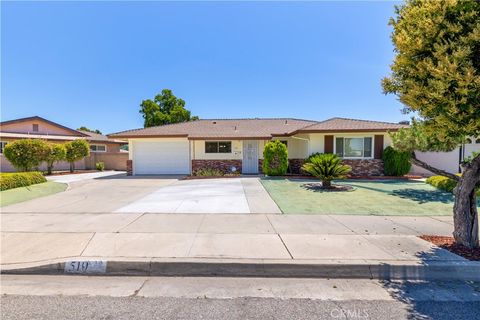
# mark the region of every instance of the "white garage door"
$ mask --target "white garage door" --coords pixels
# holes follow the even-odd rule
[[[133,149],[132,157],[134,174],[189,174],[190,169],[189,154],[189,144],[187,140],[181,139],[178,140],[158,141],[132,141]]]

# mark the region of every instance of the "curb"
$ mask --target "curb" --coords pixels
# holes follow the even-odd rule
[[[204,259],[197,259],[201,261],[173,261],[167,259],[163,260],[154,260],[131,261],[105,260],[80,260],[57,262],[36,265],[14,267],[1,270],[0,274],[33,275],[69,275],[73,274],[84,275],[119,276],[155,276],[188,277],[202,276],[231,277],[323,278],[339,278],[389,280],[449,280],[480,281],[480,263],[465,261],[434,261],[423,264],[375,262],[357,263],[340,263],[336,261],[294,262],[267,262],[263,261],[231,262],[223,260],[219,261]]]

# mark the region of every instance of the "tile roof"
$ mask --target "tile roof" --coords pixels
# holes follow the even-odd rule
[[[191,139],[240,138],[270,138],[274,136],[289,136],[297,133],[320,132],[361,131],[380,131],[395,130],[408,126],[403,124],[341,118],[334,118],[319,122],[317,121],[288,118],[283,118],[263,119],[255,118],[253,119],[207,119],[153,127],[136,129],[119,132],[108,135],[109,137],[116,138],[155,137],[187,137]]]
[[[126,137],[187,137],[191,139],[199,139],[204,138],[208,139],[223,138],[269,138],[276,136],[288,135],[306,126],[313,125],[315,121],[304,120],[288,118],[277,118],[275,119],[209,119],[152,127],[125,131],[108,135],[115,138]]]
[[[331,132],[346,131],[379,131],[396,130],[402,128],[408,127],[408,125],[404,124],[384,122],[367,120],[363,120],[343,118],[332,118],[327,120],[315,123],[315,124],[305,127],[299,130],[301,132],[326,132],[333,131]]]

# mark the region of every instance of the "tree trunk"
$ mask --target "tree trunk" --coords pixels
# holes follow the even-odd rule
[[[74,162],[70,162],[70,172],[73,173],[74,171]]]
[[[50,175],[52,174],[52,170],[53,166],[52,164],[48,164],[47,167],[47,174]]]
[[[325,188],[331,188],[331,181],[329,180],[322,180],[322,187]]]
[[[463,245],[469,248],[479,248],[479,231],[477,205],[477,198],[475,193],[475,189],[480,183],[480,154],[470,162],[462,165],[463,173],[454,191],[455,196],[454,213],[454,230],[453,235],[455,239],[455,242]]]
[[[457,181],[459,180],[459,176],[431,166],[428,164],[416,158],[415,152],[413,151],[411,155],[411,163],[421,167],[429,171],[439,175],[445,176]]]

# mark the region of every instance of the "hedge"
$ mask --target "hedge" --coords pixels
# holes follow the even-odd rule
[[[409,152],[404,152],[396,150],[390,146],[383,151],[382,159],[384,162],[384,167],[385,175],[390,176],[402,176],[406,174],[410,171],[411,165],[410,161],[411,155]]]
[[[47,181],[43,174],[39,172],[21,172],[17,173],[0,173],[0,191],[21,187],[23,187],[35,184],[42,183]]]
[[[427,183],[439,189],[444,191],[453,193],[453,189],[456,187],[457,183],[456,181],[450,178],[443,176],[438,175],[436,176],[432,176],[426,179],[426,183]],[[480,196],[480,189],[476,191],[476,195]]]

